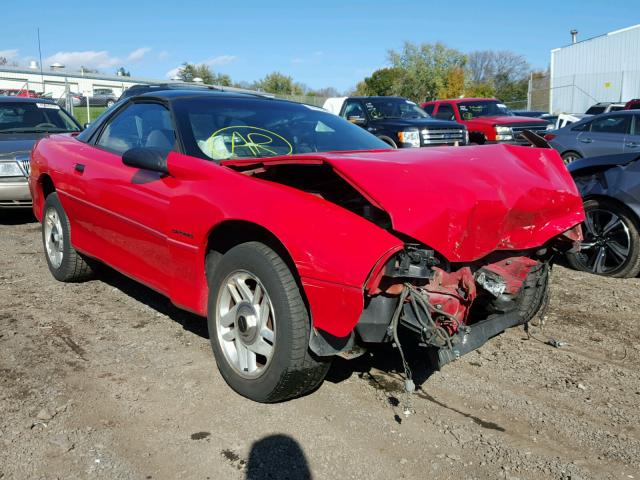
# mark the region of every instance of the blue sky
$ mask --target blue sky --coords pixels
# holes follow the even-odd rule
[[[640,8],[635,0],[579,0],[521,2],[443,1],[344,1],[324,0],[319,2],[293,1],[267,2],[250,0],[225,2],[177,0],[152,2],[129,0],[92,1],[38,0],[26,8],[4,8],[0,38],[0,54],[22,64],[37,56],[36,28],[40,26],[44,66],[58,60],[71,68],[84,64],[110,74],[123,64],[134,76],[164,78],[184,61],[209,64],[214,70],[231,75],[234,80],[253,81],[276,69],[314,88],[332,86],[344,91],[378,68],[385,66],[389,49],[399,49],[405,40],[416,42],[441,42],[465,52],[482,49],[506,49],[524,55],[534,68],[547,68],[551,49],[570,43],[570,28],[577,28],[581,40],[640,22]]]

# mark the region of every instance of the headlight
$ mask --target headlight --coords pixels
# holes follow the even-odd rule
[[[509,141],[513,140],[513,133],[511,127],[503,126],[495,126],[496,136],[496,141]]]
[[[406,130],[398,132],[398,138],[401,144],[405,144],[402,146],[415,147],[420,147],[420,134],[418,130]]]
[[[7,162],[0,162],[0,177],[23,177],[24,175],[22,171],[18,165],[15,161],[11,161]]]

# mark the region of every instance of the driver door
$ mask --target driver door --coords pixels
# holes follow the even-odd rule
[[[163,174],[124,165],[122,155],[128,150],[135,147],[150,147],[169,152],[174,149],[176,136],[170,111],[160,103],[148,102],[130,104],[110,119],[82,160],[82,167],[76,169],[81,177],[84,198],[90,209],[85,216],[85,229],[89,232],[85,244],[78,247],[123,272],[164,293],[172,276],[171,261],[167,242],[169,205],[177,184],[176,179]]]

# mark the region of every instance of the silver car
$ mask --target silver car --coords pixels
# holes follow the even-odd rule
[[[82,128],[69,114],[52,100],[39,98],[17,97],[0,97],[0,208],[31,207],[32,201],[28,186],[30,152],[35,142],[44,136],[51,133],[79,132]]]
[[[594,157],[614,154],[640,152],[640,111],[621,111],[589,117],[567,126],[547,133],[545,137],[554,149],[558,150],[566,164],[585,157]]]

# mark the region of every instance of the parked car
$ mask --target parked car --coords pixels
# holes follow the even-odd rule
[[[513,115],[526,117],[533,118],[541,118],[547,115],[549,115],[549,112],[543,111],[521,110],[512,110]]]
[[[625,110],[636,109],[640,109],[640,99],[634,99],[627,102],[624,107]]]
[[[27,181],[29,173],[29,155],[34,143],[41,138],[49,133],[68,132],[80,132],[80,126],[70,115],[51,100],[27,97],[10,96],[12,97],[0,96],[0,209],[7,208],[31,207],[32,203]]]
[[[603,102],[599,102],[590,107],[585,113],[589,115],[595,115],[617,111],[625,109],[625,104],[623,103]]]
[[[586,118],[594,116],[589,114],[571,113],[562,113],[557,116],[555,124],[555,129],[559,129],[575,123]]]
[[[422,105],[429,114],[438,119],[456,121],[466,126],[469,133],[469,141],[476,144],[495,143],[506,143],[527,144],[526,139],[520,134],[524,129],[536,132],[544,132],[549,127],[549,122],[536,118],[515,116],[507,107],[498,100],[493,98],[459,98],[457,99],[439,100],[427,102]]]
[[[637,277],[640,273],[640,152],[634,152],[581,159],[574,162],[568,167],[583,197],[586,219],[583,225],[584,239],[580,252],[568,254],[568,262],[573,268],[606,276],[626,278]]]
[[[115,94],[112,89],[106,88],[94,88],[92,96],[88,98],[88,102],[90,106],[105,106],[109,108],[115,104],[118,98]],[[81,100],[81,106],[87,106],[87,97],[82,95]]]
[[[416,104],[402,97],[382,96],[359,96],[357,97],[348,97],[330,98],[325,101],[324,108],[367,130],[394,148],[403,148],[454,145],[466,145],[468,141],[467,129],[462,125],[452,121],[446,121],[433,119]]]
[[[35,214],[42,223],[45,258],[55,279],[74,282],[87,278],[95,261],[103,262],[169,297],[174,304],[208,318],[211,344],[221,375],[236,392],[259,402],[275,402],[304,394],[321,383],[333,356],[363,351],[362,343],[399,342],[398,328],[408,329],[441,366],[473,350],[506,328],[530,321],[547,298],[549,264],[580,240],[579,224],[584,218],[581,198],[558,154],[554,150],[495,145],[465,148],[394,149],[365,130],[319,108],[260,96],[188,90],[150,92],[121,102],[77,136],[58,135],[40,140],[32,152],[30,184]]]
[[[640,112],[628,111],[619,111],[614,113],[604,114],[586,118],[563,128],[546,133],[545,138],[561,155],[566,164],[581,158],[640,151]]]
[[[25,89],[2,89],[0,92],[0,96],[14,96],[18,97],[37,98],[39,97],[38,93],[33,90]]]

